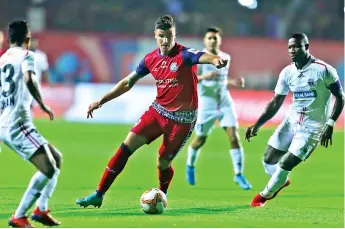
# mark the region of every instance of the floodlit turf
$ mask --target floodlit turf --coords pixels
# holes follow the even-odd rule
[[[254,195],[265,187],[269,177],[264,173],[261,160],[268,139],[274,129],[261,130],[251,143],[243,142],[246,156],[245,174],[254,187],[251,191],[243,191],[234,184],[231,160],[229,154],[229,143],[221,128],[216,128],[203,149],[197,165],[197,185],[193,187],[188,185],[185,179],[185,163],[187,147],[185,146],[173,163],[175,174],[169,191],[168,210],[162,215],[147,215],[139,208],[139,198],[146,189],[157,186],[156,157],[160,139],[149,146],[145,146],[133,155],[124,171],[115,182],[107,194],[103,205],[100,209],[92,208],[80,208],[75,203],[76,199],[92,193],[96,188],[108,160],[129,131],[130,126],[122,125],[80,124],[61,121],[50,122],[41,120],[35,122],[38,129],[48,140],[63,152],[64,162],[56,191],[50,202],[51,213],[63,222],[62,227],[344,227],[344,132],[335,132],[332,147],[328,149],[318,147],[309,160],[296,168],[291,175],[291,185],[282,191],[276,199],[268,202],[264,208],[250,208],[248,204]],[[35,170],[31,164],[24,161],[6,147],[2,145],[3,151],[0,155],[0,227],[6,227],[9,218],[16,208],[24,191]],[[243,140],[244,129],[240,131]]]

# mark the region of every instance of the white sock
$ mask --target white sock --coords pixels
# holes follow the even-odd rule
[[[229,151],[231,156],[233,165],[234,173],[237,174],[243,173],[244,165],[244,153],[242,148],[238,148],[236,149],[232,149]]]
[[[53,191],[54,191],[57,184],[58,177],[60,173],[60,169],[56,169],[54,176],[50,179],[45,187],[42,191],[40,196],[36,203],[36,205],[39,209],[41,211],[47,211],[48,209],[48,201],[52,195]]]
[[[265,172],[271,177],[276,170],[277,166],[277,164],[268,164],[263,161],[265,160],[262,160],[262,161],[264,168]]]
[[[283,169],[279,166],[277,166],[276,170],[273,174],[264,190],[260,193],[263,197],[267,198],[270,197],[285,184],[291,171],[287,171]]]
[[[30,208],[40,196],[40,193],[44,188],[49,180],[45,175],[38,171],[34,175],[31,180],[27,189],[23,196],[19,205],[15,213],[14,218],[20,218],[26,215],[27,212]]]
[[[187,164],[187,165],[193,167],[194,167],[199,156],[200,150],[200,149],[197,150],[193,148],[190,146],[188,146]]]

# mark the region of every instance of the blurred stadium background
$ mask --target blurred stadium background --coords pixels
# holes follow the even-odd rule
[[[312,54],[336,67],[343,83],[344,81],[344,23],[343,0],[323,0],[215,0],[211,1],[201,0],[88,0],[61,0],[57,1],[47,0],[1,0],[0,5],[2,11],[0,18],[0,30],[6,30],[7,23],[14,19],[27,19],[34,35],[39,38],[39,49],[47,54],[50,67],[49,87],[43,87],[46,99],[58,114],[72,120],[80,120],[84,118],[84,112],[88,103],[101,95],[109,86],[104,84],[101,91],[94,83],[115,83],[132,71],[147,52],[156,48],[153,32],[154,22],[158,16],[169,12],[175,17],[177,24],[178,42],[199,49],[203,48],[202,40],[203,32],[208,26],[215,25],[223,29],[224,35],[222,49],[232,56],[230,75],[234,77],[244,77],[247,82],[245,91],[232,90],[232,94],[237,104],[240,122],[252,122],[263,108],[272,93],[267,91],[273,89],[280,71],[290,61],[287,52],[287,39],[292,32],[304,32],[310,37]],[[155,95],[155,91],[150,88],[155,83],[149,75],[137,84],[144,86],[135,89],[131,96],[124,97],[111,105],[109,109],[123,109],[128,116],[110,114],[106,108],[95,120],[133,123]],[[139,107],[126,102],[139,94],[143,101]],[[276,123],[281,120],[287,107],[286,105],[272,123]],[[254,97],[251,90],[260,90]],[[337,122],[341,127],[343,122]],[[3,49],[7,48],[4,42]]]
[[[289,63],[287,40],[292,32],[304,32],[309,36],[312,54],[336,67],[342,83],[344,83],[344,0],[142,0],[0,0],[0,29],[6,34],[7,23],[14,19],[26,19],[35,37],[39,39],[39,49],[47,54],[49,65],[49,79],[43,82],[42,88],[45,99],[59,118],[54,124],[42,120],[42,113],[35,107],[34,114],[38,129],[65,154],[65,165],[56,194],[52,200],[55,212],[66,222],[65,227],[262,227],[344,227],[344,136],[343,132],[344,114],[339,119],[333,147],[328,150],[318,149],[311,159],[293,174],[295,184],[288,193],[262,212],[246,207],[252,196],[268,182],[261,166],[261,157],[272,129],[268,128],[251,144],[243,143],[247,154],[246,166],[248,178],[253,184],[253,191],[243,192],[232,184],[231,163],[227,153],[229,145],[219,128],[205,147],[200,160],[200,185],[193,189],[184,182],[185,148],[175,162],[176,174],[172,185],[171,202],[178,212],[169,211],[163,218],[144,217],[138,209],[138,199],[142,191],[156,185],[155,156],[159,143],[142,149],[148,153],[138,154],[125,173],[114,186],[106,205],[95,213],[91,210],[82,211],[74,206],[75,199],[81,195],[87,194],[94,189],[109,157],[125,136],[130,127],[147,108],[155,95],[155,83],[150,76],[145,77],[127,94],[96,111],[94,120],[86,120],[86,111],[88,104],[101,96],[117,82],[133,70],[146,53],[156,48],[153,32],[154,21],[161,15],[168,13],[174,16],[177,24],[177,42],[193,48],[203,49],[202,38],[205,28],[215,25],[224,30],[222,49],[232,56],[230,71],[231,77],[245,77],[246,89],[230,89],[235,102],[241,126],[254,122],[269,100],[281,69]],[[0,225],[4,225],[18,202],[34,169],[25,164],[7,148],[0,156],[1,175],[0,180]],[[229,184],[219,184],[214,178],[221,171],[208,171],[207,162],[215,168],[221,168],[229,172]],[[291,100],[287,98],[281,110],[270,122],[274,127],[282,120]],[[7,43],[0,38],[0,50],[7,50]],[[315,168],[320,168],[321,175],[314,176]],[[138,174],[138,167],[144,167],[142,174]],[[100,123],[85,125],[86,121]],[[98,221],[105,216],[108,221]],[[331,159],[325,155],[333,154]],[[314,178],[313,182],[306,175]],[[245,129],[241,129],[242,137]],[[115,196],[121,196],[121,201]]]

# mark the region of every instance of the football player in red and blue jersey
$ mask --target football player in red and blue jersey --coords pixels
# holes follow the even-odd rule
[[[115,85],[113,89],[103,96],[100,100],[93,103],[88,107],[87,117],[92,119],[94,111],[109,101],[116,98],[130,90],[135,83],[140,79],[149,74],[153,76],[156,81],[157,95],[152,104],[132,128],[123,142],[109,162],[96,191],[87,197],[78,199],[77,204],[84,207],[91,205],[98,207],[101,206],[105,194],[111,185],[124,168],[130,156],[139,148],[145,144],[149,144],[163,134],[163,141],[159,151],[157,163],[159,178],[159,189],[166,193],[173,177],[174,171],[171,165],[172,161],[190,137],[194,127],[197,116],[198,101],[197,92],[197,87],[198,79],[196,73],[196,64],[212,64],[218,68],[222,68],[226,66],[229,61],[218,56],[209,54],[188,48],[175,42],[176,36],[176,30],[173,18],[168,14],[157,19],[154,33],[158,48],[145,56],[136,69],[125,78]]]

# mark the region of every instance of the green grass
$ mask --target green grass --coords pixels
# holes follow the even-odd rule
[[[155,158],[160,144],[160,140],[142,148],[133,155],[124,171],[115,182],[105,198],[104,204],[100,209],[90,208],[80,208],[75,204],[75,200],[94,191],[109,159],[125,137],[131,126],[123,125],[80,124],[61,121],[49,122],[40,120],[36,122],[37,128],[49,141],[60,149],[64,156],[64,162],[56,191],[49,203],[55,217],[62,221],[64,227],[344,227],[344,132],[335,132],[332,148],[326,149],[319,147],[310,158],[295,169],[291,175],[291,185],[280,193],[276,199],[268,202],[264,208],[250,208],[248,204],[254,195],[265,187],[269,177],[264,173],[261,161],[268,139],[274,129],[261,130],[259,134],[251,143],[243,142],[246,155],[245,174],[254,187],[251,191],[243,191],[233,183],[233,174],[229,152],[229,144],[226,137],[220,128],[215,129],[202,151],[197,168],[197,187],[189,186],[185,180],[186,146],[174,160],[175,175],[169,191],[168,210],[161,215],[147,215],[139,208],[139,198],[146,189],[157,186],[158,180]],[[0,227],[6,227],[9,218],[16,208],[25,189],[35,170],[30,163],[25,162],[7,147],[3,146],[3,151],[0,155]],[[241,129],[241,137],[245,131]]]

